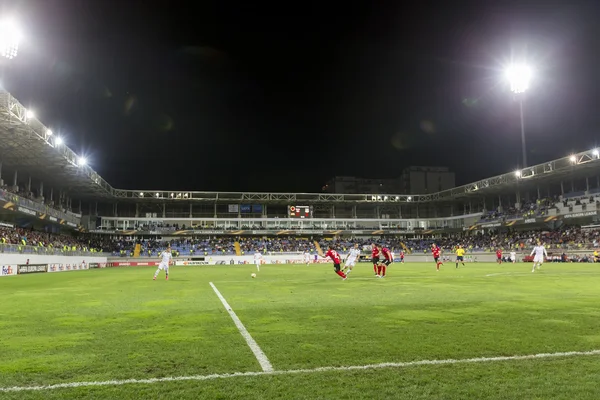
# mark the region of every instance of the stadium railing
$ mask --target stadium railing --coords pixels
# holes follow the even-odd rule
[[[43,255],[72,256],[90,256],[101,257],[110,256],[110,254],[104,253],[79,250],[73,251],[72,250],[66,251],[60,248],[31,246],[27,245],[9,244],[0,244],[0,254],[20,254]]]
[[[72,213],[68,214],[45,205],[20,196],[5,189],[0,189],[0,200],[8,201],[31,210],[36,211],[42,214],[47,214],[53,217],[59,218],[78,225],[81,223],[80,219]]]

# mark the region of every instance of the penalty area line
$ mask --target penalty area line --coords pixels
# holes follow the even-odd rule
[[[262,350],[257,343],[252,337],[236,314],[223,296],[213,283],[209,282],[210,285],[234,322],[239,331],[252,351],[264,372],[272,372],[273,368],[265,353]]]
[[[0,393],[12,392],[41,391],[72,388],[89,387],[118,386],[132,384],[151,384],[165,382],[198,381],[204,381],[229,378],[286,375],[319,373],[324,372],[402,368],[436,365],[471,364],[543,359],[564,358],[582,356],[593,356],[600,355],[600,350],[592,350],[590,351],[578,351],[509,356],[485,357],[462,359],[428,360],[401,362],[394,362],[352,366],[341,366],[319,367],[311,369],[279,370],[248,372],[241,372],[221,374],[200,375],[139,379],[63,383],[43,386],[21,386],[0,388]]]

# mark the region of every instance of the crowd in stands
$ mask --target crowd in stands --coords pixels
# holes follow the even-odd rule
[[[549,210],[554,209],[560,213],[559,204],[564,209],[568,209],[574,206],[585,206],[592,203],[600,203],[600,199],[597,194],[584,195],[582,194],[573,193],[560,198],[557,196],[539,199],[529,202],[525,202],[518,210],[514,207],[503,208],[502,210],[495,210],[486,212],[481,215],[480,222],[507,221],[515,219],[528,218],[535,218],[549,215]]]
[[[70,235],[43,232],[30,229],[20,228],[16,227],[0,226],[0,246],[5,246],[14,245],[24,251],[30,252],[31,248],[42,248],[72,251],[88,251],[101,252],[108,244],[106,239],[86,237],[77,238]]]
[[[501,208],[503,210],[493,210],[482,214],[481,218],[481,222],[504,221],[523,218],[534,218],[548,215],[550,209],[554,207],[559,200],[556,196],[552,198],[545,198],[523,203],[519,209],[518,209],[513,206]]]
[[[600,247],[600,230],[584,230],[578,227],[566,227],[553,231],[542,231],[538,230],[493,232],[461,235],[452,237],[417,239],[407,239],[391,237],[357,238],[316,238],[322,250],[332,244],[339,252],[344,252],[357,244],[366,251],[375,242],[398,252],[403,251],[410,253],[428,253],[434,242],[447,252],[453,250],[460,243],[469,253],[490,252],[500,248],[505,251],[516,250],[522,252],[532,248],[538,240],[542,241],[549,251],[566,250],[588,250]],[[288,237],[237,237],[233,236],[217,237],[183,238],[169,241],[173,250],[180,255],[236,255],[236,241],[241,255],[252,254],[257,251],[263,253],[293,253],[309,251],[313,255],[316,251],[315,240],[310,238]],[[140,255],[156,257],[166,246],[167,241],[142,240]],[[112,253],[116,255],[129,256],[133,254],[136,242],[132,240],[113,241]]]
[[[469,253],[488,252],[500,249],[507,251],[514,250],[528,252],[539,239],[555,255],[568,250],[588,250],[600,248],[600,229],[584,229],[574,226],[565,226],[553,231],[532,230],[524,231],[512,230],[470,234],[457,234],[452,237],[413,239],[406,239],[394,237],[352,238],[315,238],[323,251],[331,244],[342,253],[357,244],[367,252],[373,242],[391,248],[394,252],[419,253],[428,253],[434,242],[447,252],[452,251],[460,243]],[[133,255],[136,245],[140,243],[140,256],[155,257],[166,247],[167,241],[152,239],[146,239],[139,242],[129,238],[116,240],[104,235],[81,235],[77,237],[69,235],[42,232],[29,229],[0,226],[0,245],[30,246],[85,251],[108,252],[114,255],[127,256]],[[179,238],[169,241],[173,250],[180,255],[217,255],[252,254],[257,251],[263,253],[295,253],[308,251],[313,255],[317,250],[314,239],[288,236],[266,237],[207,236],[198,238]]]

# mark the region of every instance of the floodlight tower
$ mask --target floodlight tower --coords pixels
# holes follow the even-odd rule
[[[19,47],[19,43],[21,39],[21,33],[16,23],[11,19],[0,17],[0,88],[2,86],[4,79],[6,64],[17,56]]]
[[[20,31],[17,25],[13,20],[9,19],[0,19],[0,57],[11,60],[17,57],[21,35]]]
[[[522,141],[522,146],[523,168],[527,167],[526,145],[525,136],[524,113],[523,109],[524,93],[528,90],[532,76],[532,71],[530,67],[524,64],[513,64],[506,69],[506,77],[510,85],[510,88],[513,93],[518,96],[520,108],[521,137]]]

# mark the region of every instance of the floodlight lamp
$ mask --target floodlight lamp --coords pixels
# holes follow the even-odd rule
[[[62,138],[60,137],[56,137],[55,140],[55,145],[60,145],[64,142]]]
[[[592,154],[596,157],[599,157],[600,155],[600,153],[598,149],[594,149],[596,150],[593,150]]]
[[[140,197],[143,197],[145,195],[143,194],[145,193],[141,192],[139,193]]]
[[[526,91],[529,87],[532,76],[532,71],[530,67],[526,65],[522,64],[513,64],[507,68],[505,74],[508,81],[510,85],[510,90],[515,93],[522,93]]]
[[[517,170],[516,172],[515,170],[515,176],[518,178],[520,178],[522,175],[521,171]]]
[[[48,129],[47,128],[46,135],[48,136],[52,136],[53,134],[52,130]]]
[[[83,166],[87,164],[87,161],[85,157],[80,157],[78,160],[78,162],[79,166]]]
[[[410,196],[408,196],[407,200],[410,201],[412,200],[412,197]]]
[[[371,196],[371,201],[375,201],[376,199],[376,197],[375,196]]]
[[[33,111],[29,110],[26,113],[26,115],[27,119],[31,119],[35,117],[35,115]]]
[[[161,196],[160,195],[159,193],[156,193],[156,196],[157,198]]]
[[[21,34],[19,29],[16,23],[12,20],[8,19],[3,19],[5,20],[0,20],[0,56],[8,59],[12,59],[16,57],[18,52],[19,43],[21,39]]]
[[[575,157],[574,155],[570,157],[570,161],[573,163],[576,163],[577,160],[576,155]]]

